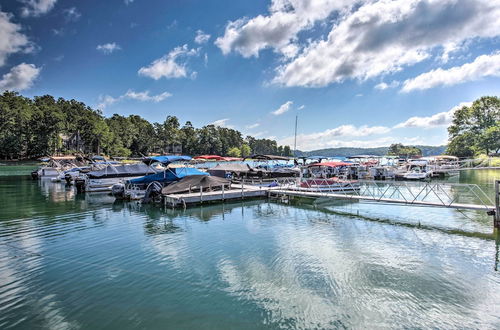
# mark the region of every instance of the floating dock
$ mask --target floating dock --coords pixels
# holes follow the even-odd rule
[[[232,184],[230,189],[214,191],[199,191],[188,193],[165,195],[163,197],[164,205],[174,207],[184,206],[196,204],[201,204],[205,202],[222,202],[228,200],[243,199],[261,197],[266,197],[268,194],[269,187],[261,187],[242,184]]]

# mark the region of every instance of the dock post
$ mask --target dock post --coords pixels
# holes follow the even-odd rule
[[[500,229],[500,180],[496,180],[495,183],[495,205],[494,224],[494,228],[496,229]]]
[[[243,200],[244,196],[244,179],[242,179],[241,184],[241,197]]]
[[[225,198],[225,193],[224,195],[225,191],[224,189],[225,187],[223,183],[222,188],[222,201],[226,200],[225,199],[224,196]]]

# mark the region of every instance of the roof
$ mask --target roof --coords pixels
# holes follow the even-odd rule
[[[258,160],[285,160],[287,161],[292,159],[293,158],[283,156],[273,155],[267,155],[257,154],[249,157],[246,158],[248,158]]]
[[[162,182],[164,183],[176,181],[186,176],[204,175],[206,176],[209,174],[199,170],[195,168],[186,167],[174,168],[169,168],[163,171],[153,174],[148,175],[138,178],[128,180],[128,183],[137,184],[148,184],[154,181]]]
[[[222,157],[221,161],[222,160],[227,161],[242,161],[243,159],[244,158],[234,157]]]
[[[342,162],[341,162],[326,162],[322,163],[314,163],[307,166],[310,167],[316,167],[320,166],[331,167],[350,166],[352,165],[352,163]]]
[[[188,156],[169,155],[167,156],[155,156],[147,157],[142,160],[145,164],[149,165],[153,163],[158,162],[164,164],[169,164],[173,162],[184,161],[190,161],[192,158]]]
[[[219,160],[223,160],[224,157],[216,155],[199,155],[201,156],[196,156],[192,159],[209,160],[215,160],[215,161]]]
[[[149,174],[156,173],[156,170],[145,164],[139,163],[138,164],[120,165],[116,166],[110,165],[102,169],[90,172],[86,175],[90,178],[101,178],[120,177],[143,176]]]
[[[209,176],[203,176],[195,175],[193,176],[187,176],[183,178],[179,181],[175,183],[171,184],[167,186],[162,189],[162,194],[172,194],[184,192],[191,190],[195,191],[198,190],[211,187],[215,187],[230,186],[230,181],[219,177]]]

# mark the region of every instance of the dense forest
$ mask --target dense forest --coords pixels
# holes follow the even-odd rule
[[[57,154],[83,153],[88,154],[103,154],[116,157],[143,156],[152,153],[182,153],[191,155],[208,154],[235,156],[247,156],[251,154],[260,154],[291,155],[290,147],[286,146],[278,146],[276,141],[268,139],[257,139],[251,136],[243,137],[241,132],[233,129],[211,125],[195,128],[188,120],[182,127],[177,117],[168,115],[163,123],[152,123],[137,115],[123,116],[116,114],[109,118],[104,117],[101,112],[75,100],[56,99],[49,95],[29,98],[7,91],[0,95],[0,159],[25,159]]]

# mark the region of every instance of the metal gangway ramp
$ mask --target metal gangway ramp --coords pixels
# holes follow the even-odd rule
[[[496,181],[496,204],[477,184],[468,184],[437,182],[378,181],[371,180],[345,181],[343,185],[335,184],[330,184],[330,180],[315,179],[315,186],[308,186],[307,181],[289,179],[277,182],[277,186],[268,190],[270,196],[291,196],[315,198],[327,198],[362,201],[392,204],[463,209],[484,211],[491,215],[495,215],[495,224],[498,216],[498,186],[500,181]],[[322,186],[321,191],[314,191],[318,184]]]

